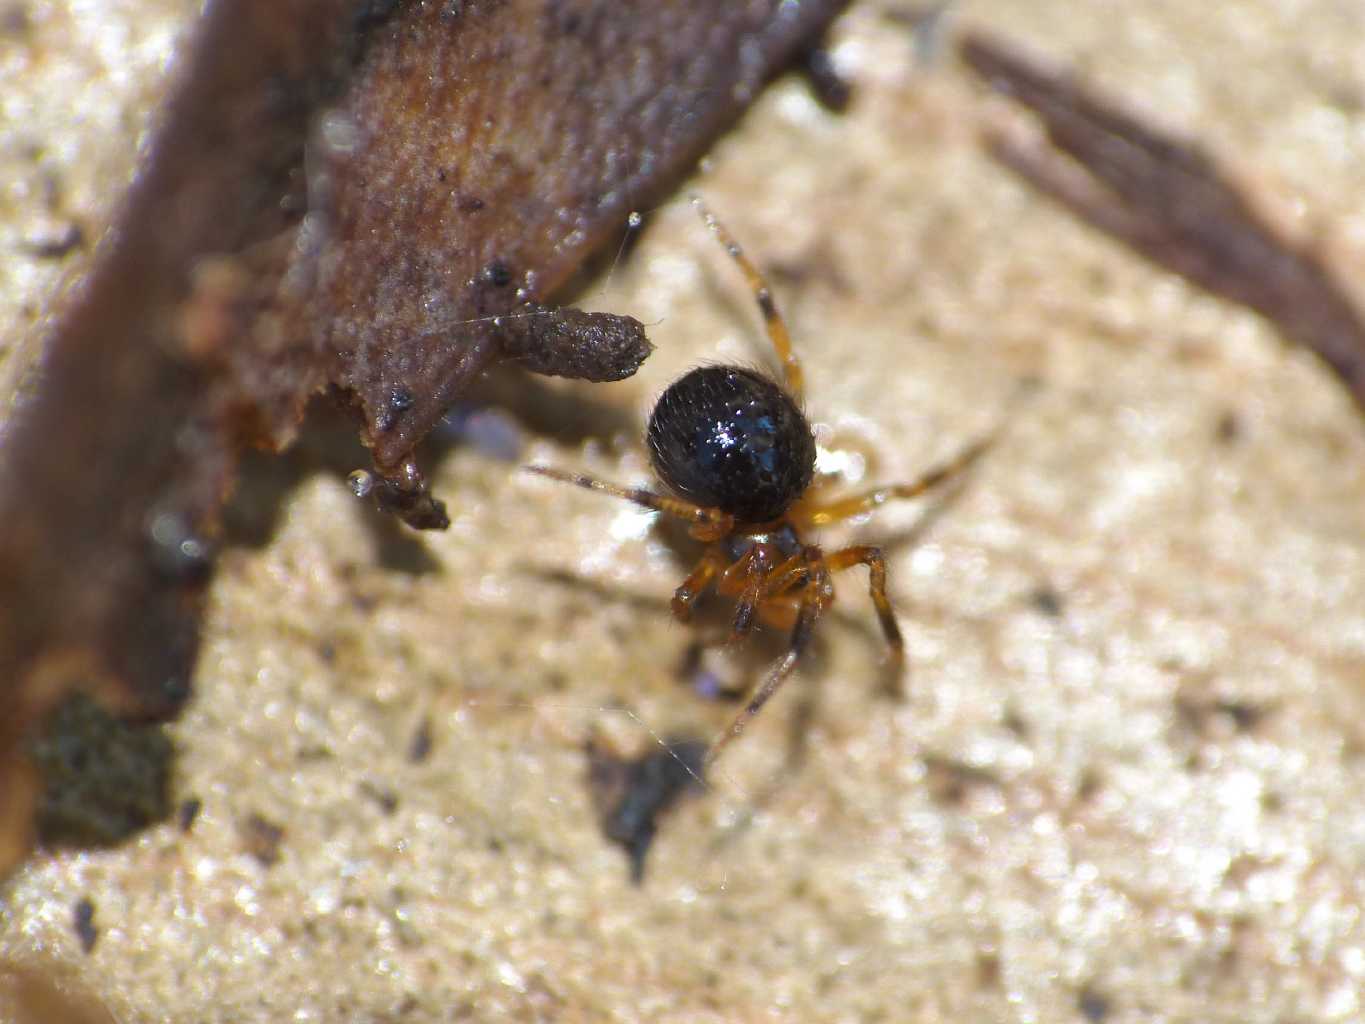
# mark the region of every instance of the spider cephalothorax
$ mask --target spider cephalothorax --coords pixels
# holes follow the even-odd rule
[[[628,488],[546,467],[529,467],[535,472],[630,500],[689,522],[692,536],[709,543],[694,569],[675,592],[671,608],[678,619],[689,619],[695,603],[709,587],[736,602],[731,637],[747,634],[756,620],[790,632],[789,648],[755,689],[728,729],[712,743],[705,761],[709,765],[790,675],[810,638],[815,622],[834,601],[832,574],[859,564],[869,569],[869,588],[895,667],[903,660],[903,640],[887,595],[885,562],[878,547],[854,546],[827,553],[801,539],[810,529],[875,509],[889,499],[914,497],[964,469],[984,452],[989,442],[982,440],[915,481],[827,502],[813,485],[816,452],[813,434],[801,407],[804,376],[766,282],[728,233],[699,201],[694,201],[708,226],[745,275],[762,312],[772,344],[783,365],[783,385],[752,369],[734,366],[705,366],[692,370],[665,390],[651,415],[646,438],[655,472],[671,494]]]

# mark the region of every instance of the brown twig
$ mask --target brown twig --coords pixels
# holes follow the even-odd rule
[[[986,141],[992,155],[1034,186],[1095,227],[1210,292],[1245,305],[1277,324],[1286,336],[1312,350],[1339,375],[1359,404],[1365,409],[1365,326],[1357,309],[1322,261],[1305,244],[1285,239],[1222,174],[1216,162],[1194,144],[1148,126],[1136,116],[1082,88],[1071,76],[1045,69],[1006,44],[981,33],[971,33],[960,46],[966,64],[998,90],[1037,114],[1054,150],[995,132]]]

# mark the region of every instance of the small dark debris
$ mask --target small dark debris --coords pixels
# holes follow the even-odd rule
[[[927,788],[934,801],[940,804],[955,806],[963,804],[973,792],[988,789],[998,789],[1002,784],[993,772],[956,759],[929,754],[925,759],[927,772],[926,779]]]
[[[375,802],[386,816],[394,814],[400,803],[398,795],[389,787],[366,780],[361,782],[359,787],[362,794]]]
[[[99,933],[94,924],[95,906],[89,897],[82,897],[75,905],[73,915],[73,926],[84,953],[88,955],[92,952],[97,942]]]
[[[1112,1009],[1112,1005],[1110,999],[1088,984],[1078,994],[1078,1007],[1085,1019],[1093,1024],[1101,1024],[1109,1015]]]
[[[1093,767],[1087,767],[1082,772],[1076,792],[1075,801],[1079,804],[1087,804],[1095,800],[1104,787],[1104,779],[1099,770]]]
[[[1225,410],[1218,419],[1215,430],[1215,436],[1218,442],[1224,445],[1230,445],[1238,441],[1242,437],[1244,430],[1241,418],[1234,410]]]
[[[26,4],[19,2],[13,2],[0,6],[0,34],[20,36],[25,34],[31,29],[32,21]]]
[[[34,233],[24,240],[23,247],[34,256],[41,259],[60,259],[82,246],[85,240],[85,235],[81,226],[74,222],[66,222],[50,226]]]
[[[189,797],[181,803],[178,814],[178,823],[182,833],[188,833],[192,828],[202,808],[201,800],[197,797]]]
[[[1029,596],[1029,603],[1032,608],[1041,614],[1051,618],[1057,618],[1061,616],[1064,610],[1064,602],[1062,596],[1053,588],[1045,584],[1035,589]]]
[[[31,747],[31,754],[43,779],[44,790],[36,817],[39,839],[47,845],[113,845],[145,827],[168,817],[172,810],[169,788],[174,749],[161,726],[128,723],[116,718],[90,697],[77,693],[58,706]]]
[[[1000,988],[1002,980],[1002,967],[999,954],[994,951],[978,951],[976,958],[976,971],[978,987],[983,990],[994,990]]]
[[[430,754],[433,747],[433,736],[431,723],[429,718],[424,716],[418,725],[412,736],[408,747],[407,758],[410,763],[419,764],[425,761]]]
[[[1215,710],[1231,719],[1238,732],[1244,733],[1253,731],[1269,712],[1266,707],[1239,701],[1229,701],[1216,701]]]
[[[635,760],[619,759],[593,745],[589,746],[589,782],[600,812],[604,836],[625,848],[630,861],[632,882],[638,886],[643,880],[646,854],[656,835],[659,818],[684,795],[701,786],[702,766],[708,745],[696,740],[670,740],[667,744]]]
[[[1013,735],[1021,741],[1028,739],[1031,734],[1031,728],[1028,722],[1016,707],[1010,707],[1005,710],[1002,720],[1003,726]]]
[[[257,813],[253,813],[242,822],[240,832],[246,851],[264,867],[272,866],[279,861],[280,848],[285,832],[282,826],[277,825]]]
[[[1272,709],[1264,705],[1259,705],[1240,700],[1221,698],[1209,699],[1204,697],[1181,694],[1174,699],[1174,706],[1179,722],[1196,735],[1207,738],[1215,738],[1228,733],[1229,729],[1238,734],[1251,733],[1263,722]]]

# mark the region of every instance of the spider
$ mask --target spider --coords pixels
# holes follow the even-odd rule
[[[993,438],[983,438],[917,479],[826,502],[815,480],[816,443],[803,409],[804,373],[765,278],[718,219],[694,196],[692,205],[748,281],[784,374],[781,385],[760,371],[732,365],[705,365],[688,372],[663,391],[649,419],[646,440],[655,474],[671,494],[625,487],[548,466],[527,466],[528,471],[627,500],[685,521],[691,536],[707,545],[696,566],[675,591],[671,605],[674,617],[686,623],[708,587],[735,601],[730,641],[745,637],[757,621],[790,634],[788,647],[754,688],[730,725],[709,745],[703,764],[709,768],[790,676],[810,641],[815,624],[834,602],[833,574],[857,565],[868,567],[870,593],[889,652],[890,669],[899,679],[905,644],[887,593],[886,561],[879,547],[858,544],[827,553],[802,539],[809,530],[868,512],[890,500],[914,498],[966,469],[986,451]]]

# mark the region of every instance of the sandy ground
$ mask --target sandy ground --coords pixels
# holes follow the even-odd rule
[[[638,436],[654,395],[697,361],[767,359],[756,317],[736,273],[681,199],[659,211],[635,255],[589,288],[584,304],[640,316],[659,348],[637,377],[620,385],[541,387],[536,403],[587,402],[572,433],[527,430],[515,460],[468,442],[432,455],[437,489],[453,503],[448,533],[407,537],[377,524],[315,452],[336,445],[324,426],[289,460],[249,474],[214,588],[195,702],[177,726],[179,795],[203,802],[190,832],[168,822],[115,852],[38,855],[1,890],[0,956],[56,974],[104,1002],[119,1021],[1347,1021],[1365,1017],[1365,693],[1365,437],[1360,414],[1327,371],[1250,315],[1153,270],[1036,197],[981,153],[979,129],[1008,113],[948,58],[918,64],[908,32],[866,2],[838,24],[835,55],[859,89],[847,116],[825,114],[795,78],[772,89],[694,183],[773,278],[804,360],[826,465],[855,485],[909,478],[1005,420],[1005,436],[951,501],[892,508],[829,535],[883,543],[912,659],[905,702],[878,694],[879,638],[860,572],[849,575],[811,663],[722,762],[708,793],[665,819],[640,889],[595,820],[583,746],[592,737],[638,753],[668,734],[712,734],[734,711],[680,682],[678,666],[694,634],[666,616],[687,557],[633,507],[515,472],[516,462],[547,462],[630,483],[648,478]],[[1314,239],[1350,275],[1365,254],[1365,13],[1342,0],[1222,3],[977,0],[960,15],[1065,63],[1165,125],[1201,136],[1290,228]],[[7,3],[31,25],[0,40],[0,233],[7,251],[0,321],[10,346],[82,255],[41,261],[18,243],[67,218],[97,237],[188,3]],[[253,816],[284,827],[273,865],[249,852]],[[93,901],[98,941],[86,955],[71,924],[78,899]],[[763,664],[743,657],[717,663],[727,673]],[[408,756],[426,722],[430,755]]]

